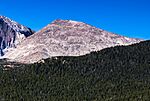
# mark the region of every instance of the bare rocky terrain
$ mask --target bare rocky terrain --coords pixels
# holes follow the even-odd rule
[[[17,45],[18,44],[22,42],[25,38],[33,34],[33,31],[29,28],[18,23],[4,16],[0,16],[0,52],[1,50],[0,55],[1,56],[5,55],[5,51],[9,48],[15,48]]]
[[[143,40],[138,39],[130,38],[115,34],[92,26],[82,22],[80,22],[69,20],[55,20],[50,24],[45,27],[41,30],[30,36],[23,41],[19,44],[18,43],[17,48],[13,48],[9,49],[9,50],[4,57],[4,58],[8,58],[11,60],[24,63],[33,63],[39,61],[39,60],[55,56],[78,56],[87,54],[93,51],[97,51],[101,50],[105,48],[111,47],[119,45],[128,45],[140,42],[141,41]]]

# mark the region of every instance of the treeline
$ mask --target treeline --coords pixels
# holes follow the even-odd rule
[[[29,65],[18,64],[16,68],[8,70],[5,70],[3,65],[1,65],[0,72],[0,101],[149,101],[150,99],[150,41],[146,41],[138,44],[133,45],[129,46],[118,46],[113,48],[109,48],[83,56],[77,57],[55,57],[48,59],[44,60],[44,63],[37,63]],[[2,64],[6,61],[1,61]]]

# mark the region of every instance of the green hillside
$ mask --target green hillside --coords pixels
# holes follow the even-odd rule
[[[137,44],[129,46],[120,46],[112,48],[108,48],[98,52],[93,52],[87,55],[78,57],[56,57],[44,60],[46,63],[38,63],[27,65],[15,64],[16,68],[7,70],[4,69],[4,62],[6,61],[1,61],[0,76],[0,101],[150,101],[150,41],[147,41]]]

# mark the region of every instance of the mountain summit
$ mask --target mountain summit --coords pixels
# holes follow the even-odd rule
[[[29,36],[33,34],[32,30],[31,29],[24,26],[4,16],[0,16],[0,46],[1,54],[0,54],[1,56],[4,55],[4,50],[11,47],[16,47],[17,43],[18,44],[24,39]]]
[[[93,51],[98,51],[105,48],[120,45],[128,45],[142,41],[142,40],[131,38],[129,38],[119,35],[100,29],[97,28],[82,22],[80,22],[69,20],[55,20],[50,24],[45,27],[41,30],[34,34],[29,37],[21,43],[19,44],[17,48],[7,53],[5,57],[19,62],[28,63],[33,63],[38,61],[44,58],[48,58],[54,56],[78,56],[87,54]]]

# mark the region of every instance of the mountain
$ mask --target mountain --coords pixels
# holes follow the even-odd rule
[[[8,48],[16,47],[17,43],[18,44],[27,37],[33,34],[33,31],[29,28],[22,25],[4,16],[0,16],[0,48],[1,54],[0,54],[1,56],[4,55],[4,50]]]
[[[82,22],[80,22],[69,20],[55,20],[50,24],[45,27],[41,30],[34,34],[29,37],[21,43],[19,44],[17,48],[12,50],[5,55],[5,58],[9,58],[9,59],[25,63],[33,63],[38,61],[44,58],[46,58],[54,56],[78,56],[87,54],[93,51],[97,51],[105,48],[114,46],[119,45],[127,45],[140,42],[142,40],[137,39],[129,38],[119,35],[100,29],[97,28]]]
[[[146,41],[140,43],[128,46],[118,46],[113,48],[109,48],[105,49],[82,56],[76,57],[71,56],[63,57],[55,57],[44,60],[43,59],[43,63],[38,63],[22,65],[20,67],[12,69],[9,71],[4,71],[2,66],[0,66],[0,101],[9,101],[13,99],[15,101],[19,100],[20,101],[149,101],[150,99],[150,95],[149,97],[150,91],[150,41]]]

